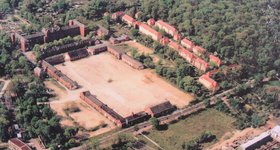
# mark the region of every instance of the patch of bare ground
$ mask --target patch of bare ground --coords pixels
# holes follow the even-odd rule
[[[74,126],[78,127],[81,129],[79,133],[80,134],[87,134],[87,136],[93,136],[101,134],[109,131],[117,127],[110,121],[105,117],[103,116],[97,111],[78,98],[79,94],[73,91],[70,91],[60,87],[61,85],[54,82],[56,81],[46,81],[45,83],[47,87],[48,88],[53,90],[56,95],[57,96],[53,97],[51,103],[50,101],[50,106],[57,114],[57,115],[61,117],[61,122],[60,122],[63,127]],[[73,92],[77,95],[74,97],[71,97],[71,95],[74,95]]]
[[[149,69],[143,70],[135,70],[123,62],[114,58],[111,54],[107,52],[72,62],[67,62],[63,65],[57,65],[56,67],[72,79],[77,82],[83,87],[70,93],[76,93],[78,91],[83,91],[88,90],[99,99],[124,117],[137,112],[142,111],[149,106],[158,104],[167,100],[168,100],[173,104],[180,108],[186,106],[194,98],[189,94],[181,91],[159,77]]]
[[[230,138],[226,138],[226,135],[220,140],[212,146],[207,149],[215,150],[226,149],[230,149],[230,147],[238,146],[259,135],[263,132],[264,132],[274,127],[277,123],[275,120],[269,120],[266,125],[263,126],[259,128],[247,128],[243,130],[237,130],[231,133],[232,134]]]

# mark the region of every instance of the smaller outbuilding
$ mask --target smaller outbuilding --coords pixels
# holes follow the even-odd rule
[[[157,105],[150,107],[147,109],[146,108],[146,112],[152,116],[153,117],[158,117],[166,115],[172,113],[175,109],[175,107],[168,101],[161,103]]]
[[[11,150],[32,150],[28,145],[19,139],[17,138],[13,138],[9,140],[8,143],[8,148]]]

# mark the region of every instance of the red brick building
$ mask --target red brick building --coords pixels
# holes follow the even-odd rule
[[[185,37],[182,41],[181,39],[181,44],[188,49],[192,50],[193,46],[194,46],[193,42],[186,38]]]
[[[170,41],[168,45],[169,47],[177,51],[180,51],[178,50],[183,49],[183,47],[179,44],[173,41]]]
[[[108,45],[107,50],[107,51],[117,58],[117,59],[121,59],[123,53],[122,50],[121,50],[118,48],[114,46],[110,45]]]
[[[210,62],[211,62],[218,66],[219,67],[222,63],[222,62],[218,57],[213,55],[209,55],[209,58]]]
[[[45,72],[51,77],[58,81],[59,82],[63,85],[70,90],[73,90],[79,88],[78,83],[74,81],[68,77],[55,67],[50,64],[47,62],[43,60],[42,63],[42,67]]]
[[[122,54],[121,58],[122,60],[123,61],[133,68],[136,69],[140,70],[144,69],[144,65],[140,62],[137,60],[136,60],[133,58],[125,54]]]
[[[206,72],[209,67],[208,63],[206,62],[200,58],[196,58],[194,61],[193,65],[198,69],[204,72]]]
[[[125,13],[123,11],[119,11],[112,14],[112,19],[116,20],[122,17]]]
[[[129,116],[124,118],[125,122],[124,120],[123,127],[128,127],[136,124],[139,123],[146,121],[150,118],[150,115],[143,111],[139,112],[135,114],[133,112],[133,114]]]
[[[13,33],[11,36],[11,40],[15,43],[17,40],[20,44],[20,46],[21,50],[25,52],[26,51],[31,50],[32,47],[36,44],[43,44],[44,42],[44,36],[45,36],[42,32],[38,32],[30,35],[23,36],[17,33]]]
[[[146,35],[151,37],[153,40],[158,41],[162,38],[162,35],[158,32],[149,26],[143,23],[142,22],[139,26],[139,32]]]
[[[156,21],[155,25],[160,29],[164,30],[164,31],[172,36],[173,36],[178,33],[177,29],[172,26],[171,25],[167,23],[162,20],[157,20],[159,21]]]
[[[98,45],[92,46],[87,48],[87,50],[90,55],[94,55],[102,52],[107,51],[107,44],[100,44]]]
[[[130,40],[129,36],[124,34],[122,35],[121,36],[116,38],[112,37],[111,36],[109,40],[111,44],[116,44],[126,41]]]
[[[88,39],[84,40],[78,41],[71,43],[59,46],[50,47],[45,49],[42,49],[42,57],[45,58],[51,56],[56,55],[70,51],[75,50],[89,46],[93,45],[97,42],[96,41],[95,39]]]
[[[74,19],[75,20],[69,20],[69,26],[75,26],[73,25],[79,26],[80,31],[80,35],[83,37],[85,37],[85,35],[86,35],[88,31],[86,30],[88,30],[86,26],[78,21]]]
[[[160,43],[163,45],[167,45],[170,41],[168,37],[164,37],[160,39]]]
[[[28,145],[20,140],[21,139],[15,138],[13,138],[9,140],[8,143],[8,148],[11,150],[32,150]]]
[[[55,40],[58,40],[64,38],[68,36],[74,37],[75,36],[80,35],[80,27],[76,25],[71,25],[73,26],[65,26],[61,27],[57,26],[50,28],[43,28],[41,32],[44,33],[44,42],[46,43],[51,42]]]
[[[158,117],[172,113],[175,109],[175,108],[169,101],[165,101],[167,102],[164,102],[160,104],[150,107],[146,109],[146,112],[152,116],[153,117]]]
[[[155,21],[154,18],[150,18],[147,22],[148,25],[153,26],[155,25]]]
[[[50,57],[45,58],[45,61],[52,65],[60,64],[65,62],[64,54],[57,54],[59,55],[55,55]]]
[[[108,106],[98,99],[88,91],[86,91],[81,93],[80,94],[80,98],[88,104],[94,108],[106,117],[117,125],[117,126],[122,127],[124,123],[124,118],[113,110],[114,109],[109,108]]]
[[[100,37],[108,36],[109,34],[109,30],[101,26],[100,25],[97,31],[97,35]]]
[[[140,21],[136,21],[133,23],[133,27],[136,29],[139,29],[139,27],[141,23]]]
[[[182,48],[184,49],[182,49],[179,51],[179,55],[182,57],[188,62],[192,64],[193,64],[196,59],[196,58],[193,53],[192,53],[186,49]]]
[[[54,40],[58,40],[64,38],[68,36],[72,36],[71,37],[79,35],[84,36],[87,34],[87,29],[85,25],[81,23],[76,20],[70,20],[69,22],[69,26],[65,26],[61,27],[58,26],[50,28],[43,28],[41,32],[39,32],[32,34],[24,36],[17,34],[19,33],[14,33],[11,35],[11,39],[14,44],[16,40],[20,43],[21,50],[23,51],[27,51],[32,49],[35,44],[41,44],[54,41]]]
[[[34,69],[34,75],[39,78],[41,78],[43,74],[43,70],[41,68],[37,67],[35,68]]]
[[[135,21],[135,19],[130,16],[126,14],[122,16],[122,21],[126,23],[130,26],[133,26],[133,24]]]
[[[198,81],[209,90],[213,92],[217,91],[219,88],[219,86],[217,82],[210,77],[210,73],[205,73],[207,74],[202,75],[199,79]]]
[[[180,41],[181,39],[181,34],[177,33],[173,36],[173,39],[176,41]]]
[[[65,61],[74,61],[88,56],[89,55],[88,51],[84,48],[82,48],[77,50],[71,51],[69,52],[64,54]]]
[[[194,46],[193,49],[192,49],[195,54],[199,56],[203,55],[206,51],[207,50],[199,46]]]

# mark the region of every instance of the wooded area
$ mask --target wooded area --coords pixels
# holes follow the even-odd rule
[[[141,12],[139,20],[146,21],[151,18],[163,20],[173,25],[185,36],[196,44],[200,45],[223,60],[224,64],[213,78],[218,82],[223,90],[229,89],[250,80],[255,80],[254,87],[239,87],[235,94],[227,95],[230,106],[236,111],[232,113],[220,99],[215,108],[237,118],[236,124],[237,128],[242,129],[252,126],[257,127],[265,123],[269,115],[279,116],[279,89],[269,89],[270,83],[263,83],[263,79],[277,80],[277,75],[280,71],[280,4],[280,0],[267,0],[263,1],[249,0],[139,0],[132,1],[122,0],[115,1],[111,0],[91,0],[88,5],[73,10],[73,3],[63,0],[59,0],[51,5],[51,13],[57,13],[55,17],[44,15],[37,15],[45,5],[45,1],[37,0],[0,0],[0,13],[10,13],[15,8],[19,10],[20,16],[30,21],[32,25],[21,27],[24,32],[30,33],[52,25],[66,25],[70,19],[79,18],[83,20],[92,20],[96,21],[103,20],[106,28],[109,29],[117,23],[112,21],[102,15],[106,12],[125,11],[133,17],[137,11]],[[0,76],[6,76],[11,78],[14,86],[13,91],[17,94],[16,103],[16,114],[15,118],[28,132],[26,139],[40,136],[47,146],[55,148],[60,145],[64,150],[77,144],[73,137],[77,133],[77,129],[71,128],[64,129],[59,126],[59,119],[50,108],[42,105],[37,105],[37,102],[45,102],[51,96],[47,94],[42,80],[34,77],[32,71],[34,66],[30,65],[25,57],[11,45],[9,36],[1,31],[0,36]],[[202,86],[196,83],[197,77],[200,73],[192,66],[186,62],[174,51],[153,41],[149,38],[141,35],[135,30],[131,30],[131,35],[140,42],[154,49],[154,53],[164,60],[171,61],[175,66],[167,66],[161,63],[154,64],[150,56],[132,52],[134,57],[143,63],[148,68],[155,69],[156,73],[166,79],[186,92],[191,92],[196,94],[198,101],[208,101],[207,93],[201,90]],[[7,128],[10,124],[9,118],[11,114],[0,104],[0,138],[4,142],[11,136]],[[51,43],[44,45],[47,47],[69,42],[74,39],[69,38]],[[33,50],[40,57],[40,48],[37,44]],[[238,66],[235,70],[229,72],[231,64]],[[187,142],[185,146],[195,144]],[[89,24],[92,29],[96,27]]]

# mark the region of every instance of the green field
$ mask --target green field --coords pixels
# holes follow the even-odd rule
[[[156,142],[163,148],[167,150],[177,149],[182,149],[182,143],[190,141],[201,135],[203,131],[209,131],[213,134],[216,135],[217,139],[219,139],[226,133],[235,130],[234,125],[233,127],[234,118],[233,118],[214,109],[211,109],[204,111],[189,117],[174,124],[169,125],[167,130],[161,131],[151,130],[149,134],[147,136]],[[211,144],[207,144],[208,147]]]
[[[269,81],[268,85],[273,86],[278,86],[279,88],[280,84],[280,81],[276,80],[274,81]]]

